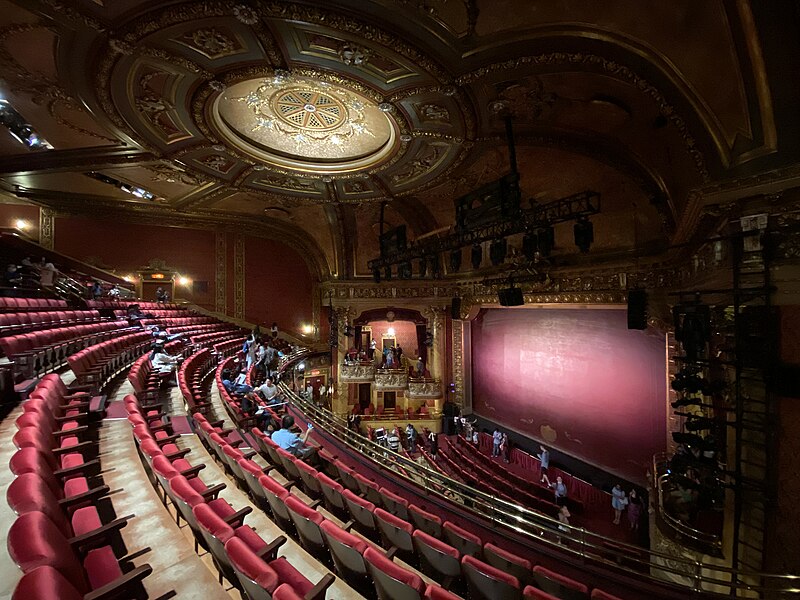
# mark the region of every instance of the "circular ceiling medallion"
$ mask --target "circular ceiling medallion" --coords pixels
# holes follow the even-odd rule
[[[320,92],[305,88],[300,88],[276,93],[272,100],[274,114],[286,123],[302,129],[314,131],[322,131],[336,128],[342,125],[348,118],[347,111],[343,104],[331,96]]]
[[[381,111],[378,105],[366,97],[350,89],[305,77],[284,75],[279,77],[246,80],[230,86],[216,98],[211,108],[211,120],[221,137],[260,162],[304,172],[321,173],[341,173],[374,166],[387,160],[398,147],[396,125],[392,117]]]

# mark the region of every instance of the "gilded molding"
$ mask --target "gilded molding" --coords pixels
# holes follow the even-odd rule
[[[234,243],[234,317],[240,319],[244,319],[245,313],[245,249],[245,239],[244,234],[236,233]]]
[[[215,233],[215,311],[223,314],[227,312],[227,232],[223,229],[217,229]]]
[[[463,347],[463,333],[464,321],[458,320],[452,321],[452,339],[453,359],[452,364],[455,389],[453,394],[449,399],[461,407],[464,407],[465,379],[464,368],[465,370]]]
[[[55,212],[52,208],[40,207],[39,212],[40,219],[39,228],[39,244],[49,250],[54,250],[55,223]]]

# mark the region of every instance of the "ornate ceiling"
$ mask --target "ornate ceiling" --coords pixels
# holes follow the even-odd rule
[[[336,2],[108,0],[0,0],[0,91],[55,149],[30,152],[0,129],[0,184],[5,192],[65,211],[132,218],[193,227],[242,226],[298,245],[320,278],[368,276],[366,262],[377,254],[380,204],[386,202],[385,220],[388,226],[406,224],[412,239],[448,228],[454,221],[453,199],[509,172],[503,113],[513,118],[524,201],[545,202],[589,189],[602,194],[602,213],[596,217],[592,265],[631,251],[650,253],[690,237],[702,212],[703,190],[712,184],[787,164],[796,158],[777,138],[781,107],[769,78],[761,17],[748,2],[677,0],[671,2],[514,0],[343,0]],[[146,201],[86,175],[91,171],[152,192],[158,198]],[[577,257],[568,228],[557,229],[556,256]]]

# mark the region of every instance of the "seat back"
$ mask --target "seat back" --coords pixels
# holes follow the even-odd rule
[[[483,554],[487,563],[517,578],[522,586],[533,582],[532,563],[528,560],[518,556],[502,548],[490,543],[485,543]]]
[[[226,542],[225,547],[228,559],[241,587],[249,600],[272,600],[272,594],[280,583],[278,575],[267,563],[256,555],[245,542],[235,536]]]
[[[358,589],[366,583],[367,569],[363,555],[369,545],[364,540],[347,532],[331,521],[325,520],[319,525],[337,571],[342,578]]]
[[[414,529],[412,525],[384,510],[380,508],[376,508],[373,514],[384,542],[384,547],[396,547],[402,558],[408,562],[416,563],[417,561],[411,536]]]
[[[495,600],[499,598],[506,600],[522,600],[522,591],[516,578],[469,555],[464,555],[462,559],[462,569],[468,585],[471,600]]]
[[[533,577],[537,587],[555,596],[564,600],[587,600],[589,596],[589,591],[587,586],[575,580],[540,566],[533,567]]]
[[[285,504],[291,518],[296,528],[302,546],[311,554],[317,557],[321,556],[327,558],[328,552],[320,528],[320,524],[324,521],[324,517],[315,510],[309,507],[290,493],[285,499]]]
[[[445,521],[442,527],[446,541],[454,547],[463,555],[469,555],[478,557],[482,555],[482,550],[483,544],[481,539],[475,535],[452,523]]]
[[[442,528],[442,519],[439,517],[420,508],[413,504],[409,504],[408,511],[412,522],[416,528],[421,530],[431,536],[441,539],[443,535]]]
[[[55,568],[45,565],[36,568],[26,573],[19,581],[11,598],[13,600],[25,600],[50,598],[61,600],[84,600],[84,595],[80,592]]]
[[[374,504],[357,496],[349,490],[344,490],[342,495],[346,503],[348,510],[355,521],[357,529],[362,533],[374,539],[377,534],[377,526],[373,515],[375,508]]]
[[[454,580],[461,577],[460,553],[453,547],[421,530],[415,530],[412,535],[413,544],[420,561],[420,567],[425,574],[442,583],[446,579]]]
[[[395,564],[378,551],[368,547],[364,554],[368,572],[373,579],[375,587],[379,600],[420,600],[423,596],[426,586],[423,580],[417,575]]]

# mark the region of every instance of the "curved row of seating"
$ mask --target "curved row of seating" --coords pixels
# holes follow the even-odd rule
[[[0,336],[11,335],[64,326],[97,322],[101,321],[101,317],[98,311],[94,310],[35,310],[37,311],[0,313]]]
[[[134,515],[117,518],[109,498],[110,491],[101,478],[95,427],[89,418],[90,396],[84,392],[72,393],[57,374],[49,374],[42,379],[23,406],[23,411],[16,423],[18,430],[12,441],[18,449],[8,465],[16,477],[7,490],[7,499],[17,516],[8,533],[8,551],[24,573],[13,594],[13,600],[28,600],[34,598],[50,598],[119,597],[134,598],[143,596],[142,580],[153,570],[149,565],[133,566],[125,557],[124,545],[119,533]]]
[[[69,326],[4,337],[0,337],[0,347],[8,358],[14,361],[14,370],[20,377],[31,377],[63,366],[71,354],[84,350],[93,345],[130,332],[126,322],[107,321],[96,323]]]
[[[230,327],[220,330],[190,335],[190,342],[195,345],[212,346],[217,343],[226,341],[236,336],[237,338],[241,333],[238,328],[232,329]]]
[[[79,384],[91,385],[97,392],[101,389],[117,374],[124,368],[128,366],[145,351],[149,349],[152,343],[151,333],[139,331],[110,339],[93,345],[69,356],[67,360]]]
[[[140,402],[160,404],[159,400],[160,390],[163,382],[170,378],[171,373],[161,373],[153,369],[149,351],[135,360],[130,369],[127,378],[134,390],[134,394]],[[177,340],[168,343],[165,347],[166,352],[174,356],[182,352],[186,352],[186,348],[182,351],[183,341]]]
[[[181,317],[167,317],[155,319],[147,318],[142,319],[139,321],[142,326],[156,325],[168,328],[174,327],[194,325],[219,324],[213,317],[199,316],[185,316]]]
[[[252,509],[248,507],[237,511],[227,502],[219,497],[219,493],[225,488],[225,484],[206,485],[199,476],[204,464],[192,465],[186,458],[188,451],[179,449],[161,413],[143,410],[134,396],[126,396],[125,404],[143,462],[153,485],[162,490],[164,503],[170,501],[176,509],[176,523],[184,519],[194,534],[196,552],[201,547],[210,553],[221,576],[251,598],[260,598],[322,600],[328,587],[334,582],[333,576],[326,576],[315,585],[285,558],[276,556],[280,547],[287,539],[282,536],[268,543],[243,521]],[[217,436],[218,429],[198,414],[198,418]]]
[[[206,414],[210,412],[212,408],[207,392],[204,388],[203,383],[210,373],[214,366],[214,358],[209,349],[205,348],[191,355],[183,361],[178,371],[178,380],[179,388],[190,413],[195,412]]]
[[[90,308],[127,309],[129,305],[138,304],[142,311],[165,310],[186,310],[180,305],[172,303],[163,303],[135,300],[124,300],[104,299],[92,300],[86,300],[86,305]]]
[[[16,312],[30,310],[42,310],[50,308],[61,309],[66,309],[68,305],[65,300],[49,298],[29,298],[0,296],[0,312]]]
[[[222,342],[214,343],[213,346],[213,353],[219,357],[223,357],[225,358],[230,357],[238,353],[241,349],[246,337],[242,336],[243,337],[237,337],[233,339]]]

